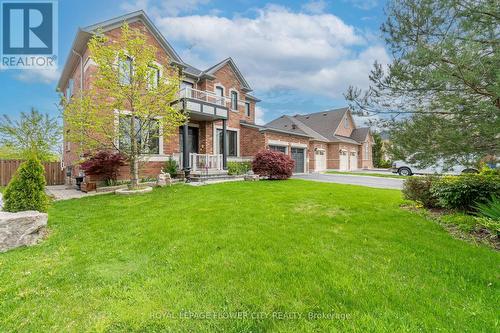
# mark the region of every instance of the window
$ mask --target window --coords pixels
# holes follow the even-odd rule
[[[235,131],[227,130],[228,152],[228,156],[236,157],[238,149],[237,148],[238,143],[237,138],[237,131]],[[223,137],[223,133],[222,129],[217,129],[217,153],[222,155],[223,151],[223,143],[222,141]]]
[[[234,91],[231,91],[231,109],[233,110],[237,110],[238,108],[238,93]]]
[[[126,59],[122,60],[119,61],[119,80],[120,84],[124,85],[128,85],[131,84],[133,67],[132,64],[132,58],[128,57]]]
[[[67,152],[71,151],[71,141],[70,143],[69,138],[70,130],[66,130],[66,139],[65,137],[66,143],[66,150]]]
[[[248,117],[250,117],[250,104],[249,102],[245,102],[245,115]]]
[[[344,128],[347,128],[345,129],[349,128],[349,123],[347,117],[344,119]]]
[[[216,103],[220,105],[224,105],[224,88],[219,86],[218,85],[215,89],[216,94],[217,98]]]
[[[284,154],[288,153],[287,152],[287,147],[285,146],[270,145],[268,146],[269,150],[270,150],[283,153]]]
[[[72,79],[70,79],[68,83],[68,85],[66,91],[66,97],[68,100],[72,97],[74,88],[74,80]]]
[[[160,80],[161,73],[159,68],[155,66],[149,66],[148,83],[148,88],[157,88],[159,84]]]
[[[159,127],[159,121],[154,119],[144,120],[136,119],[135,124],[134,133],[137,137],[137,142],[140,154],[160,154],[159,147],[160,134]],[[122,149],[128,149],[131,144],[131,127],[130,123],[131,119],[131,115],[121,115],[119,119],[119,146]]]
[[[368,160],[369,158],[369,146],[367,143],[365,146],[365,160]]]

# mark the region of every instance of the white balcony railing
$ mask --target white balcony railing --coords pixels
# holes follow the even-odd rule
[[[215,170],[223,170],[223,161],[222,154],[214,154],[216,155],[208,154],[202,154],[190,153],[190,166],[192,171]]]
[[[180,98],[189,98],[218,105],[225,107],[229,105],[230,99],[223,96],[219,96],[212,92],[199,90],[189,87],[185,87],[180,90],[179,95],[180,93]]]

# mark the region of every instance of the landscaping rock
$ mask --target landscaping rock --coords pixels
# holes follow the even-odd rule
[[[148,187],[141,188],[132,190],[127,188],[115,190],[115,194],[120,195],[126,195],[143,194],[148,193],[153,191],[153,188],[148,186]]]
[[[37,211],[25,211],[14,213],[4,212],[0,212],[0,252],[4,252],[14,248],[33,245],[39,242],[45,234],[48,217],[47,213],[41,213]]]
[[[260,179],[259,175],[251,174],[247,174],[244,176],[244,180],[247,181],[258,181]]]
[[[157,179],[156,186],[160,187],[169,186],[172,184],[172,180],[170,174],[168,173],[164,173],[163,171],[158,175]]]

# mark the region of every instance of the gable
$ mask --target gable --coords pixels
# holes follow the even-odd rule
[[[350,111],[348,110],[347,110],[340,121],[337,128],[334,130],[334,134],[337,135],[348,137],[350,137],[353,131],[356,127],[354,120]]]
[[[203,72],[203,74],[208,75],[213,75],[212,76],[223,69],[227,67],[229,67],[235,78],[239,81],[241,89],[246,92],[248,92],[252,91],[252,90],[248,83],[243,76],[241,72],[236,65],[232,58],[228,58],[211,67]]]

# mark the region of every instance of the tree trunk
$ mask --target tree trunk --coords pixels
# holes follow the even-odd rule
[[[138,158],[137,139],[135,125],[136,119],[132,113],[130,120],[130,137],[131,141],[130,164],[130,173],[131,185],[131,189],[136,189],[138,186]]]

